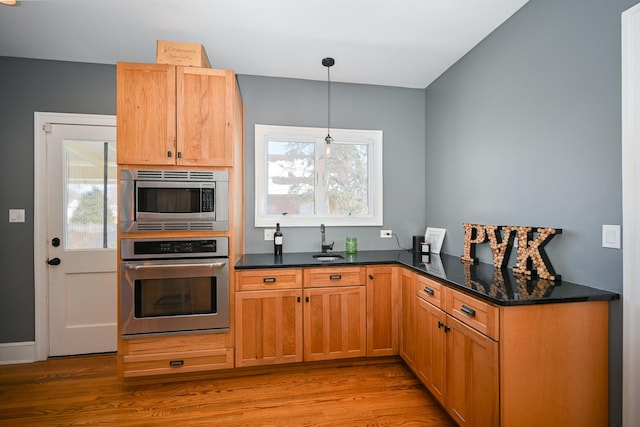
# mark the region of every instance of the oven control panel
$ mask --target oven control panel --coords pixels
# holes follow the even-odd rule
[[[228,237],[216,237],[207,239],[197,238],[143,239],[121,239],[121,257],[126,260],[139,259],[187,258],[200,257],[228,257]]]

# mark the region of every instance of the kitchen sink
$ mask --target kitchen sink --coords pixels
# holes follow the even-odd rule
[[[315,254],[317,255],[313,255],[313,258],[319,261],[326,262],[327,262],[344,259],[343,255],[337,254]]]

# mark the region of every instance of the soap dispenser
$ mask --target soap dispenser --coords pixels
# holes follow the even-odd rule
[[[283,234],[280,229],[280,225],[278,222],[276,225],[276,230],[274,233],[274,253],[277,257],[282,255],[283,245]]]

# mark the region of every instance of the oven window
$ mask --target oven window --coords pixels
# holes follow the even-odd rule
[[[190,213],[213,212],[214,190],[210,188],[157,188],[139,187],[137,191],[137,208],[138,212],[158,213]]]
[[[135,318],[209,314],[217,314],[216,285],[216,277],[192,277],[188,278],[146,279],[135,281]]]

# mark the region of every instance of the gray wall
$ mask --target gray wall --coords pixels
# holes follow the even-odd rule
[[[0,159],[0,213],[6,220],[0,222],[0,233],[6,243],[0,246],[0,343],[32,341],[34,337],[33,206],[33,111],[106,114],[115,114],[115,66],[97,65],[0,57],[0,145],[4,154]],[[332,86],[332,121],[336,127],[363,129],[381,129],[384,133],[384,226],[398,234],[401,245],[409,247],[412,234],[424,233],[425,216],[424,193],[424,90],[344,84]],[[238,76],[246,107],[247,227],[246,243],[248,253],[270,252],[272,244],[263,240],[263,230],[253,228],[254,214],[254,123],[326,127],[326,83],[309,81],[248,76]],[[379,227],[328,227],[327,240],[335,242],[335,250],[343,250],[346,235],[358,236],[360,249],[397,248],[396,239],[379,239]],[[320,246],[320,228],[285,228],[285,252],[318,250]],[[9,224],[6,219],[10,208],[25,208],[27,220],[24,224]]]
[[[547,247],[551,262],[562,279],[618,292],[622,292],[622,250],[601,248],[601,225],[622,223],[621,171],[621,70],[620,15],[638,0],[531,0],[528,4],[426,89],[426,215],[428,224],[448,229],[444,252],[460,256],[463,249],[463,223],[560,227],[564,233],[553,238]],[[612,302],[610,335],[611,385],[611,426],[620,425],[622,303]],[[476,251],[481,259],[491,262],[490,249],[485,245]]]
[[[0,248],[0,343],[33,341],[35,332],[33,251],[34,167],[34,111],[99,114],[115,114],[115,66],[34,60],[0,57],[0,146],[2,154],[0,158],[0,234],[2,241]],[[9,208],[24,208],[26,212],[26,223],[8,223],[8,212]]]
[[[425,233],[424,178],[424,90],[363,85],[331,83],[331,127],[338,128],[383,130],[383,201],[384,227],[327,227],[326,236],[328,242],[335,241],[334,250],[344,250],[345,237],[350,236],[358,237],[358,250],[392,249],[411,246],[411,235]],[[273,242],[264,241],[263,228],[255,228],[255,189],[254,124],[263,124],[293,126],[327,127],[327,82],[286,79],[241,75],[239,81],[245,106],[246,234],[246,253],[267,253],[273,250]],[[283,228],[284,240],[283,252],[311,252],[320,250],[321,237],[319,225],[315,227],[301,227]],[[379,232],[382,228],[391,229],[398,235],[398,239],[380,239]],[[339,57],[331,74],[337,79],[339,75]],[[319,58],[317,67],[322,68]]]

